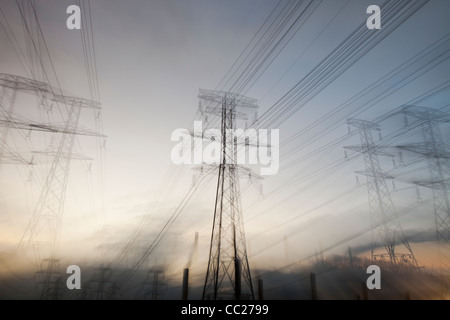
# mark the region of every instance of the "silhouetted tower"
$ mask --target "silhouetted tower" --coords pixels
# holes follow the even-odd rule
[[[105,267],[99,267],[95,269],[95,270],[93,275],[90,280],[85,283],[82,287],[81,300],[95,299],[96,300],[106,300],[110,298],[109,296],[113,287],[114,287],[114,283],[108,280],[107,278],[111,268]]]
[[[62,279],[61,274],[59,268],[59,259],[43,259],[41,263],[43,264],[38,272],[42,280],[39,282],[42,286],[42,289],[40,298],[47,300],[59,300],[62,296],[61,288],[62,284]]]
[[[51,299],[55,296],[51,294],[48,287],[54,285],[57,277],[59,261],[58,254],[58,248],[60,237],[61,223],[64,207],[67,185],[72,153],[80,115],[82,108],[87,108],[100,109],[99,103],[80,98],[64,96],[54,96],[53,101],[69,106],[68,115],[58,148],[53,154],[54,158],[46,181],[34,210],[32,216],[19,244],[19,249],[25,249],[30,247],[40,236],[40,240],[45,246],[42,255],[46,258],[42,261],[48,265],[40,271],[47,270],[43,278],[43,288],[40,298],[44,300]]]
[[[430,180],[415,181],[416,184],[432,189],[434,204],[434,216],[441,269],[450,270],[450,201],[449,191],[450,171],[450,164],[449,160],[450,156],[441,133],[439,125],[446,122],[450,122],[450,114],[437,110],[431,108],[415,106],[406,106],[402,108],[402,112],[417,119],[421,125],[424,142],[399,146],[399,148],[417,153],[425,156],[429,164],[430,176]]]
[[[364,156],[365,166],[365,170],[356,172],[367,177],[367,182],[370,218],[372,230],[371,259],[374,264],[382,265],[386,268],[397,271],[405,267],[418,267],[417,262],[410,246],[403,232],[386,183],[386,179],[391,179],[392,177],[384,173],[381,168],[378,157],[380,155],[391,156],[379,148],[375,143],[371,132],[380,130],[377,124],[369,121],[354,119],[349,119],[346,123],[359,129],[360,135],[361,145],[344,147],[344,148],[359,152]],[[398,252],[399,247],[406,251]]]
[[[205,112],[211,114],[220,116],[221,124],[221,157],[218,169],[218,175],[214,213],[208,265],[203,292],[202,299],[255,299],[247,253],[241,206],[238,169],[236,158],[238,146],[235,137],[227,132],[236,129],[236,119],[247,120],[246,112],[237,111],[246,108],[257,109],[256,100],[240,95],[226,92],[216,91],[200,90],[199,96],[200,102],[206,104]]]
[[[163,269],[156,268],[152,268],[148,270],[146,280],[142,284],[141,290],[138,291],[143,292],[143,299],[148,300],[146,299],[155,300],[160,300],[164,299],[164,295],[162,291],[167,287],[164,280],[164,273]]]
[[[161,284],[160,274],[161,274],[163,278],[164,276],[163,270],[158,270],[152,269],[151,271],[153,274],[153,278],[151,296],[151,300],[158,300],[163,298],[163,294],[160,291]]]

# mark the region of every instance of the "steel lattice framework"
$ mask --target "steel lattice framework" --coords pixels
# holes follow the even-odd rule
[[[82,108],[89,108],[100,109],[99,103],[80,98],[56,95],[52,100],[70,106],[67,118],[58,149],[54,154],[54,159],[45,183],[28,225],[23,235],[19,244],[19,248],[23,249],[30,248],[40,234],[42,239],[40,239],[47,248],[43,253],[46,257],[42,262],[48,264],[46,268],[41,265],[41,271],[44,275],[42,280],[43,286],[40,298],[44,300],[52,299],[58,296],[55,292],[58,288],[59,271],[58,249],[61,227],[61,222],[63,213],[72,153],[75,139],[73,132],[77,131],[78,124]]]
[[[45,95],[44,94],[50,91],[50,87],[46,83],[23,77],[9,74],[0,73],[0,149],[0,163],[4,162],[4,160],[8,160],[8,162],[17,163],[27,163],[22,158],[9,152],[8,156],[6,158],[5,149],[9,149],[6,142],[10,127],[16,127],[17,123],[13,117],[13,113],[16,99],[17,91],[34,91],[39,94]]]
[[[236,160],[237,144],[232,135],[227,135],[227,130],[234,130],[236,126],[236,119],[246,119],[245,113],[238,111],[241,107],[256,108],[256,100],[235,94],[217,91],[200,90],[199,97],[201,101],[206,102],[209,106],[206,112],[221,116],[221,160],[219,165],[215,204],[208,265],[202,297],[204,299],[254,299],[254,294],[250,269],[248,260],[242,214],[240,194],[238,166]]]
[[[380,155],[390,156],[375,144],[372,133],[374,130],[379,131],[378,125],[372,122],[356,119],[349,119],[346,123],[359,129],[361,145],[355,146],[349,146],[344,148],[359,152],[363,155],[365,163],[365,170],[356,172],[366,176],[368,192],[369,208],[372,231],[371,258],[374,264],[381,264],[386,268],[391,270],[398,271],[405,268],[417,268],[418,265],[409,243],[404,234],[399,220],[388,188],[385,180],[393,178],[384,173],[381,168],[378,157]],[[403,247],[404,252],[398,252],[398,247]]]
[[[428,161],[430,173],[430,180],[415,181],[416,184],[427,187],[432,189],[434,204],[434,216],[440,263],[442,268],[448,271],[450,268],[450,257],[449,253],[450,237],[450,197],[449,193],[450,169],[450,152],[448,152],[438,124],[446,122],[450,122],[450,114],[430,108],[417,106],[406,106],[402,108],[402,112],[419,120],[422,128],[423,142],[401,146],[399,148],[417,153],[426,157]],[[448,286],[442,277],[442,282],[443,286]]]

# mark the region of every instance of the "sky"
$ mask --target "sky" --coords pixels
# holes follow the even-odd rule
[[[61,227],[60,250],[63,264],[97,265],[112,260],[138,228],[142,229],[135,247],[127,253],[131,265],[163,227],[195,181],[204,180],[146,265],[165,265],[171,274],[183,269],[194,243],[195,232],[199,232],[198,275],[205,273],[214,206],[217,175],[202,173],[188,165],[173,165],[170,155],[175,143],[170,140],[171,133],[178,128],[190,129],[198,117],[199,89],[229,90],[230,83],[224,84],[223,79],[237,80],[229,72],[258,35],[258,31],[278,2],[271,0],[221,1],[207,0],[82,1],[81,19],[90,17],[84,4],[90,3],[93,43],[99,96],[102,130],[96,121],[96,110],[82,109],[79,123],[84,129],[101,133],[101,137],[77,135],[73,150],[81,159],[71,161]],[[405,116],[398,114],[382,120],[384,115],[403,105],[413,104],[449,112],[449,21],[450,3],[445,0],[430,0],[424,6],[305,103],[294,105],[295,112],[284,121],[264,129],[280,129],[280,169],[277,174],[252,181],[245,175],[240,179],[242,207],[250,264],[261,269],[275,269],[312,257],[318,252],[346,255],[349,246],[363,256],[370,248],[370,220],[366,176],[354,173],[365,169],[364,157],[342,147],[361,144],[358,134],[348,134],[347,117],[378,122],[381,132],[373,132],[374,138],[391,156],[379,158],[382,170],[394,177],[387,184],[402,227],[420,264],[432,269],[437,263],[435,240],[432,194],[430,189],[416,186],[413,181],[430,178],[426,160],[409,151],[399,152],[398,145],[422,142],[421,130],[409,130],[403,135],[389,139],[405,125]],[[77,1],[34,1],[43,37],[38,42],[42,62],[27,53],[32,43],[25,41],[24,25],[19,8],[32,22],[32,7],[19,5],[20,1],[1,1],[0,72],[43,81],[71,96],[95,100],[90,91],[81,31],[66,28],[67,7]],[[356,29],[365,28],[366,8],[371,4],[381,5],[384,1],[366,0],[314,1],[315,9],[255,81],[241,93],[257,100],[259,116],[274,105]],[[36,152],[55,149],[62,134],[10,129],[6,141],[9,147],[34,165],[1,163],[0,253],[4,264],[14,255],[31,217],[50,168],[52,158]],[[18,92],[13,115],[28,121],[63,124],[68,113],[63,106],[53,103],[51,109],[31,93]],[[447,122],[438,124],[444,138],[450,133]],[[9,263],[18,270],[32,268],[24,262]],[[385,12],[381,11],[382,29],[370,32],[382,32]]]

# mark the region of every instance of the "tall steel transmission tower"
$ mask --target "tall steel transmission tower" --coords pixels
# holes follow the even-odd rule
[[[218,175],[213,223],[211,235],[209,258],[202,299],[254,299],[254,293],[246,246],[241,205],[239,181],[239,167],[236,160],[238,145],[234,136],[227,133],[236,128],[236,119],[247,120],[246,112],[238,111],[246,108],[257,109],[256,100],[241,95],[218,91],[200,90],[199,96],[200,102],[206,104],[205,112],[211,114],[220,116],[221,131],[221,157],[218,169]]]
[[[434,215],[440,263],[442,268],[448,272],[450,268],[450,196],[449,192],[450,172],[450,155],[444,142],[439,126],[440,123],[450,122],[450,114],[437,110],[431,108],[415,106],[406,106],[402,108],[402,112],[419,120],[422,129],[423,139],[422,143],[411,144],[398,147],[425,156],[429,164],[430,176],[429,180],[414,182],[417,184],[432,189],[434,204]]]
[[[371,132],[380,130],[377,124],[369,121],[354,119],[348,119],[347,124],[359,129],[361,145],[344,147],[345,148],[362,153],[364,157],[365,165],[365,170],[356,172],[367,177],[367,181],[369,208],[372,231],[371,255],[372,263],[381,265],[390,270],[398,271],[405,268],[418,267],[418,265],[412,250],[404,234],[397,216],[391,196],[386,183],[386,179],[393,178],[384,173],[381,168],[378,157],[380,155],[391,156],[382,150],[375,143]],[[406,251],[398,252],[399,247]]]
[[[43,188],[28,225],[19,244],[19,249],[24,249],[28,248],[41,236],[39,240],[43,242],[47,250],[43,250],[42,254],[46,256],[42,262],[39,273],[43,273],[42,285],[43,285],[40,297],[42,300],[52,299],[58,296],[54,291],[58,289],[59,283],[59,244],[61,228],[61,221],[63,213],[68,179],[72,153],[79,120],[82,108],[87,108],[100,109],[99,103],[85,99],[72,97],[55,95],[53,101],[69,106],[68,115],[58,148],[53,154],[54,158],[46,181]]]

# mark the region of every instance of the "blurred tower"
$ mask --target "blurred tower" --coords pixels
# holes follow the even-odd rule
[[[23,250],[28,248],[39,239],[45,247],[42,251],[45,259],[41,261],[48,266],[41,267],[39,273],[43,274],[43,288],[40,298],[43,300],[52,299],[57,296],[53,292],[57,286],[59,275],[59,260],[58,256],[61,227],[61,221],[63,213],[69,172],[74,143],[81,111],[82,108],[88,108],[99,109],[99,103],[80,98],[64,96],[54,96],[53,101],[61,103],[70,106],[68,116],[63,130],[62,135],[58,148],[55,152],[51,152],[54,157],[48,176],[34,210],[32,216],[19,244],[19,249]]]
[[[138,291],[144,300],[164,300],[164,295],[163,291],[167,288],[164,279],[164,272],[163,268],[150,268],[147,273],[146,280],[142,283],[141,287]]]
[[[205,108],[205,113],[220,116],[221,123],[221,157],[218,172],[213,224],[212,228],[209,258],[202,299],[254,299],[254,293],[247,253],[241,206],[237,159],[237,150],[238,146],[234,136],[226,132],[236,129],[236,119],[247,120],[247,114],[238,110],[244,108],[257,109],[256,100],[241,95],[218,91],[200,90],[199,99],[209,106]]]
[[[17,124],[12,117],[14,109],[17,91],[34,92],[39,95],[45,95],[46,92],[49,92],[50,88],[46,83],[19,76],[7,74],[0,74],[0,147],[0,165],[5,156],[4,152],[6,147],[6,141],[8,134],[10,128],[16,126]]]
[[[398,271],[403,268],[416,268],[418,265],[411,248],[404,234],[395,210],[394,205],[387,187],[386,180],[392,178],[381,170],[378,155],[391,156],[375,145],[372,132],[380,130],[377,124],[369,121],[354,119],[348,119],[347,124],[359,129],[360,135],[361,145],[343,147],[363,154],[366,170],[356,172],[367,177],[367,182],[370,218],[372,230],[372,234],[371,255],[372,263],[394,271]],[[398,248],[402,248],[404,252],[398,252]]]
[[[117,298],[115,294],[116,287],[114,282],[113,282],[108,279],[110,274],[111,268],[101,266],[95,269],[93,274],[90,280],[86,281],[83,285],[80,300],[113,300]]]
[[[425,156],[428,162],[430,173],[430,180],[415,181],[416,184],[432,189],[434,204],[434,218],[441,269],[448,271],[450,268],[450,199],[449,191],[450,171],[450,155],[444,142],[439,126],[441,123],[450,122],[450,114],[437,110],[429,108],[416,106],[406,106],[402,108],[402,112],[419,120],[422,129],[423,139],[423,143],[418,143],[399,146],[399,148],[417,153]],[[447,290],[448,284],[442,274],[441,280],[443,288],[443,292]]]

